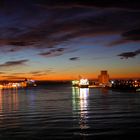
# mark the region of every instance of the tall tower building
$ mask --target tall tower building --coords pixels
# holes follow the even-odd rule
[[[104,71],[101,71],[101,73],[98,77],[99,83],[101,84],[105,84],[105,85],[109,83],[109,76],[106,70],[102,70]]]

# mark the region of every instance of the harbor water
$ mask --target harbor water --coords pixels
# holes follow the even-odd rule
[[[23,89],[8,89],[0,90],[0,140],[31,139],[39,140],[50,139],[80,139],[84,140],[89,139],[107,138],[116,139],[124,138],[127,136],[132,137],[139,136],[140,128],[140,92],[125,92],[108,90],[103,88],[79,88],[73,87],[69,84],[44,84],[33,88]]]

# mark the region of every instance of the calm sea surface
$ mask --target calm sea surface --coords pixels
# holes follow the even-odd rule
[[[48,139],[82,139],[84,140],[89,139],[108,138],[115,139],[124,138],[127,136],[131,137],[140,136],[140,93],[132,92],[120,92],[97,88],[84,88],[80,89],[76,88],[72,88],[70,84],[58,84],[46,85],[41,86],[41,85],[37,87],[24,90],[25,89],[15,90],[0,90],[0,140],[4,140],[29,139],[41,140]]]

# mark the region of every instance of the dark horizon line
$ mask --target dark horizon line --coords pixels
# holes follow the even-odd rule
[[[68,82],[73,80],[77,80],[79,79],[74,79],[64,80],[60,79],[62,80],[41,80],[35,79],[37,80],[33,79],[37,82]],[[123,78],[124,77],[120,78],[119,77],[117,78],[109,78],[109,80],[123,80],[123,79],[125,80],[129,80],[140,79],[140,77],[133,77],[129,78],[131,77],[125,78],[127,77]],[[16,80],[12,79],[14,80],[3,79],[5,80],[0,80],[0,82],[5,82],[3,81],[8,82],[18,82],[23,81],[26,79],[20,80],[22,79]],[[96,80],[98,80],[98,78],[89,78],[89,81]]]

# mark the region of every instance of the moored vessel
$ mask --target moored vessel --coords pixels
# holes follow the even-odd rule
[[[89,80],[87,79],[82,79],[78,80],[73,80],[72,82],[72,86],[75,87],[84,88],[88,88],[89,86]]]

